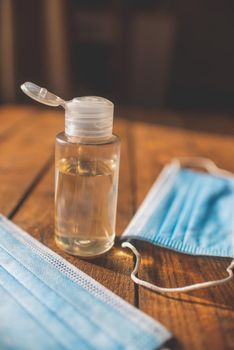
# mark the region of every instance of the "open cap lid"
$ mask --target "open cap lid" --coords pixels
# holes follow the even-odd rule
[[[50,92],[46,89],[39,86],[33,83],[29,82],[25,82],[25,83],[21,85],[21,88],[24,93],[31,98],[43,104],[56,107],[60,105],[64,107],[65,105],[65,101],[59,97],[54,94]]]
[[[44,88],[42,88],[31,82],[26,82],[20,86],[22,91],[31,98],[43,104],[55,107],[61,105],[65,110],[65,133],[70,136],[93,139],[100,139],[109,137],[112,133],[113,123],[113,114],[114,106],[112,102],[104,98],[96,96],[91,96],[77,97],[67,102]]]

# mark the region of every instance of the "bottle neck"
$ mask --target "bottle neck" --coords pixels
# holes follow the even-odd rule
[[[72,143],[89,144],[103,144],[108,143],[108,142],[112,137],[113,135],[111,134],[107,136],[92,137],[78,136],[70,135],[66,133],[66,130],[64,133],[68,141]]]

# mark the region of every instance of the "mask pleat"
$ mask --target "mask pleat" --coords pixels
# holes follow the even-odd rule
[[[154,218],[152,217],[151,225],[155,231],[154,238],[160,237],[160,239],[164,239],[169,240],[173,239],[173,234],[178,224],[178,221],[183,213],[187,203],[186,199],[191,188],[191,179],[187,176],[183,176],[183,186],[181,192],[179,190],[181,181],[181,172],[178,172],[174,179],[173,188],[172,186],[171,190],[161,202],[159,209],[164,216],[164,218],[161,214],[161,222],[158,226],[154,224]],[[153,214],[158,217],[158,210]],[[178,196],[178,191],[180,192]]]
[[[83,335],[89,333],[90,337],[88,341],[86,340],[83,344],[88,349],[94,349],[99,337],[102,336],[102,344],[111,349],[112,349],[113,340],[109,332],[108,338],[101,330],[102,324],[98,321],[94,322],[95,318],[95,309],[92,314],[89,310],[89,304],[91,308],[91,300],[85,299],[85,295],[80,292],[79,295],[84,305],[84,307],[80,307],[76,304],[70,303],[63,297],[59,295],[59,291],[48,286],[43,283],[43,275],[41,280],[34,275],[35,269],[33,274],[22,265],[15,261],[1,248],[1,264],[7,268],[7,272],[12,274],[10,275],[16,279],[16,275],[20,279],[22,288],[25,288],[26,284],[28,289],[24,293],[29,293],[25,299],[28,302],[30,298],[34,308],[30,310],[36,319],[41,316],[42,320],[49,317],[48,314],[53,313],[53,320],[57,319],[57,324],[62,323],[65,329],[64,334],[70,330],[74,335],[76,339],[78,334],[80,341],[80,346],[82,346],[82,342]],[[42,315],[38,315],[38,310],[41,310],[43,307],[46,308],[47,314]],[[57,332],[57,328],[53,328],[50,322],[50,327],[58,336],[62,332]],[[77,309],[78,313],[74,313],[73,307]],[[19,296],[19,290],[14,292]],[[70,335],[67,339],[73,340]],[[72,319],[68,316],[72,314]],[[85,310],[85,304],[88,304]]]
[[[229,257],[234,257],[234,181],[233,177],[220,174],[210,174],[183,168],[175,167],[175,162],[166,167],[167,173],[164,169],[159,178],[158,187],[153,186],[146,198],[133,218],[134,226],[131,222],[123,234],[123,239],[132,238],[141,239],[157,245],[189,254],[206,255]]]
[[[193,244],[201,249],[208,249],[211,248],[218,251],[224,248],[223,244],[229,235],[233,234],[230,224],[232,220],[232,213],[233,203],[232,190],[229,183],[221,178],[213,178],[204,174],[203,177],[199,178],[200,186],[199,194],[196,200],[193,204],[193,209],[190,214],[188,224],[186,228],[187,235],[185,237],[185,244]]]
[[[94,283],[89,277],[75,269],[75,272],[60,258],[38,243],[38,250],[42,253],[39,255],[25,244],[26,240],[36,247],[37,245],[32,238],[25,238],[19,240],[13,236],[21,236],[21,231],[12,233],[12,224],[4,224],[5,220],[0,219],[0,264],[7,272],[8,282],[14,280],[17,287],[13,292],[18,299],[18,303],[30,300],[33,306],[30,310],[35,319],[45,321],[52,334],[56,335],[62,346],[66,336],[61,341],[61,333],[68,336],[71,331],[75,338],[79,340],[79,349],[106,349],[115,350],[121,348],[132,348],[136,339],[138,343],[137,348],[152,349],[157,342],[154,333],[151,329],[159,329],[158,324],[151,325],[152,321],[140,313],[139,318],[135,316],[131,319],[131,307],[115,295],[114,299],[117,306],[111,306],[111,298],[108,293],[104,293],[105,288]],[[60,261],[61,268],[57,268],[43,258],[43,253],[45,257],[51,256],[51,260]],[[62,273],[63,269],[69,270],[72,276],[78,276],[80,281],[76,282]],[[67,349],[74,348],[75,340],[70,337],[71,345],[67,344]],[[94,290],[106,296],[103,300],[94,294]],[[126,304],[122,312],[122,303]],[[53,322],[49,320],[53,313]],[[162,326],[160,330],[166,334]],[[13,288],[9,284],[9,291]],[[58,327],[65,329],[58,331]],[[19,299],[19,293],[23,297]],[[130,308],[129,313],[125,311]],[[25,232],[22,237],[26,237]],[[25,309],[28,304],[24,304]]]
[[[1,300],[0,317],[1,321],[0,332],[0,345],[4,344],[4,348],[9,349],[15,349],[26,348],[27,343],[27,349],[32,349],[37,350],[46,349],[51,350],[53,349],[64,350],[64,347],[60,344],[52,337],[43,328],[39,327],[38,322],[28,313],[26,313],[24,308],[16,301],[14,297],[9,294],[7,290],[0,285],[0,296]],[[14,310],[14,318],[12,313],[8,313],[9,309]],[[19,347],[20,343],[24,347]]]
[[[177,213],[176,222],[174,228],[170,232],[170,241],[177,241],[183,244],[186,239],[187,228],[190,216],[193,211],[194,204],[199,196],[200,186],[199,179],[195,176],[196,177],[191,176],[191,171],[185,170],[180,172],[180,180],[175,185],[176,189],[177,197],[181,197],[183,204],[181,208],[179,208],[179,212]],[[185,176],[187,180],[186,191],[185,190],[185,186],[184,184]],[[180,189],[184,188],[183,193]]]
[[[36,298],[20,283],[15,284],[16,278],[7,271],[0,267],[0,284],[7,292],[18,304],[23,309],[21,314],[25,313],[29,315],[31,319],[37,323],[37,327],[41,328],[43,332],[52,337],[59,347],[72,349],[76,337],[70,329],[69,331],[69,327],[59,320],[56,316],[55,318],[53,310],[47,309],[46,305],[40,301]],[[61,332],[64,336],[62,339],[58,339],[58,336]],[[48,323],[51,327],[47,327]],[[46,298],[48,297],[46,294]]]

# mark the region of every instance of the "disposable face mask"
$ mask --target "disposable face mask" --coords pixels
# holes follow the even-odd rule
[[[154,349],[159,347],[172,336],[164,327],[108,290],[91,278],[70,264],[37,241],[2,216],[0,216],[0,349],[44,349],[48,350],[53,349],[105,350],[134,349]]]
[[[134,217],[122,236],[124,240],[129,239],[121,245],[130,248],[136,256],[136,264],[131,276],[135,283],[146,287],[152,290],[162,292],[178,292],[188,291],[228,282],[233,277],[234,259],[227,268],[228,276],[222,280],[205,282],[179,288],[162,288],[142,280],[137,277],[137,273],[140,262],[140,255],[134,245],[128,241],[133,238],[150,242],[156,245],[174,250],[185,254],[225,257],[234,258],[234,177],[227,171],[217,168],[213,162],[207,159],[201,158],[191,158],[180,162],[176,160],[164,168],[161,174],[154,184]],[[209,174],[185,168],[184,166],[197,166],[205,168]]]

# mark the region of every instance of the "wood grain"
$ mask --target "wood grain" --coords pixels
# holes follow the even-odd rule
[[[0,186],[0,212],[8,216],[12,216],[17,207],[27,194],[34,181],[38,179],[53,158],[54,140],[54,136],[58,131],[62,129],[63,121],[57,113],[55,114],[46,112],[41,113],[35,112],[30,115],[26,115],[23,121],[17,125],[7,137],[3,138],[0,144],[1,163]],[[7,115],[10,121],[14,113],[14,109]],[[6,116],[5,112],[1,112],[2,119],[4,114]]]
[[[164,324],[174,333],[176,340],[169,345],[174,349],[234,349],[234,310],[233,299],[234,285],[232,281],[227,285],[189,293],[164,295],[154,293],[143,288],[134,286],[130,278],[133,262],[132,256],[121,249],[118,238],[115,247],[107,254],[95,260],[83,260],[65,254],[54,245],[53,230],[54,167],[53,160],[55,134],[63,129],[62,113],[33,108],[15,107],[0,107],[0,153],[1,157],[0,170],[0,211],[11,218],[20,226],[59,254],[125,299]],[[117,221],[117,235],[121,234],[162,168],[173,157],[192,155],[210,157],[220,166],[234,172],[233,123],[226,117],[222,128],[217,125],[209,127],[208,122],[203,123],[204,131],[199,130],[199,122],[195,115],[188,118],[181,114],[170,113],[164,114],[140,111],[141,116],[135,115],[136,119],[143,118],[146,122],[133,121],[133,111],[121,110],[121,117],[130,116],[132,121],[120,120],[116,122],[115,131],[122,139],[122,147]],[[163,286],[180,286],[190,283],[223,277],[229,260],[204,257],[192,257],[142,243],[137,245],[144,257],[139,274],[142,278]]]
[[[132,257],[121,250],[118,239],[114,248],[109,252],[99,258],[91,260],[83,260],[69,255],[61,251],[54,243],[54,164],[52,163],[44,175],[33,189],[28,197],[22,204],[13,217],[13,221],[30,233],[36,238],[41,241],[76,266],[131,303],[134,303],[134,288],[129,277],[132,266]],[[130,173],[127,148],[128,148],[127,139],[127,122],[120,121],[116,123],[115,132],[119,134],[122,140],[122,153],[120,171],[119,198],[118,205],[117,228],[117,233],[121,234],[123,230],[127,225],[133,213],[132,206],[132,197],[130,181]],[[55,135],[51,132],[53,139]],[[49,149],[47,144],[43,145]],[[39,115],[43,116],[43,113]]]
[[[12,132],[17,130],[17,127],[21,125],[19,124],[24,124],[28,119],[28,117],[33,115],[34,109],[30,107],[15,107],[9,106],[5,105],[7,106],[2,106],[0,110],[0,143],[4,139],[8,137]]]
[[[233,301],[234,283],[230,282],[229,284],[188,293],[164,294],[155,293],[139,286],[139,308],[160,321],[173,332],[177,340],[173,345],[174,348],[183,349],[230,349],[234,347],[234,305]],[[201,156],[213,159],[219,166],[234,172],[234,157],[233,136],[223,136],[202,132],[195,132],[179,128],[165,126],[149,125],[141,123],[135,123],[131,130],[131,137],[135,154],[135,162],[136,204],[139,205],[164,165],[174,157],[185,156]],[[205,257],[194,257],[181,254],[140,242],[138,246],[143,256],[139,277],[162,286],[175,287],[208,280],[221,278],[225,276],[225,271],[230,259]]]

